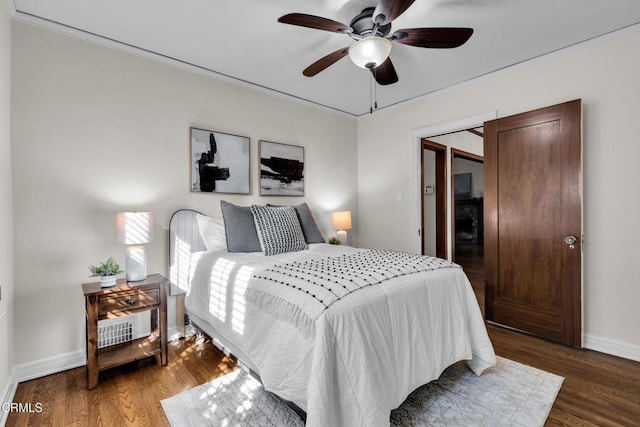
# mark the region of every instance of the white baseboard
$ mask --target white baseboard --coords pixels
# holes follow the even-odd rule
[[[15,380],[21,382],[49,375],[71,369],[86,365],[86,358],[84,350],[79,350],[72,352],[58,355],[23,364],[18,365],[14,368]]]
[[[584,339],[583,346],[589,349],[608,354],[640,362],[640,346],[627,343],[607,338],[584,334]]]
[[[13,402],[14,397],[18,386],[18,382],[16,379],[16,372],[15,367],[12,371],[10,380],[6,390],[2,395],[2,400],[0,400],[0,404]],[[9,413],[8,411],[4,411],[0,409],[0,426],[5,426]]]

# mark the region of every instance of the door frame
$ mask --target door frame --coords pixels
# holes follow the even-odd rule
[[[421,210],[421,199],[423,195],[421,184],[421,161],[422,139],[478,127],[483,126],[484,122],[497,119],[497,111],[489,112],[472,116],[468,116],[454,120],[439,123],[435,123],[411,130],[409,141],[409,151],[411,167],[411,177],[409,185],[410,195],[410,203],[409,226],[407,230],[408,242],[410,242],[410,246],[409,250],[415,253],[420,254],[422,250],[422,239],[420,235],[422,213]],[[450,241],[447,248],[451,249],[451,243]],[[446,258],[450,259],[450,253],[448,253]],[[450,232],[444,234],[450,236]]]
[[[446,181],[446,160],[447,146],[431,141],[427,139],[423,139],[421,144],[422,148],[421,153],[421,188],[425,189],[424,174],[424,151],[428,150],[435,153],[435,185],[436,211],[436,256],[440,258],[446,258],[448,253],[446,233],[446,218],[447,204]],[[425,213],[424,192],[421,198],[421,254],[424,254],[425,233],[424,228]]]
[[[451,260],[455,263],[455,232],[456,234],[455,225],[455,212],[454,179],[455,171],[454,164],[454,160],[456,157],[479,162],[484,164],[484,157],[479,155],[468,152],[455,148],[451,148],[450,165],[450,172],[451,176],[450,187],[451,213],[450,211],[451,235]]]

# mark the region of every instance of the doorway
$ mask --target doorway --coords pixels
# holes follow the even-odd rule
[[[412,161],[411,170],[412,179],[410,181],[410,214],[408,218],[409,223],[407,229],[410,246],[410,250],[415,253],[422,253],[422,220],[423,216],[422,207],[424,192],[422,184],[422,156],[423,152],[422,142],[425,138],[442,145],[455,147],[471,152],[477,152],[482,153],[482,139],[477,137],[473,143],[459,146],[440,141],[447,135],[458,132],[473,135],[466,130],[481,128],[484,122],[497,119],[497,111],[492,111],[476,115],[464,117],[445,122],[433,123],[420,128],[416,128],[411,131],[412,136],[409,141]],[[447,244],[447,252],[444,258],[451,259],[450,251],[452,246],[449,241],[451,236],[450,229],[446,228],[445,233]],[[447,170],[445,185],[450,186],[449,172]],[[447,227],[449,227],[450,215],[446,214]],[[450,192],[447,188],[446,194],[448,200]]]
[[[484,307],[484,295],[485,291],[484,278],[484,168],[483,156],[451,148],[451,174],[452,178],[451,193],[452,206],[451,213],[451,222],[452,260],[463,268],[472,285],[481,307]]]
[[[483,127],[479,126],[428,138],[429,143],[438,146],[443,157],[448,156],[449,160],[443,166],[442,176],[446,177],[445,185],[437,186],[445,189],[445,193],[441,197],[443,208],[441,214],[445,217],[438,223],[443,232],[444,250],[445,256],[437,255],[438,257],[450,259],[462,267],[471,284],[484,315],[485,290],[484,281],[484,244],[483,203],[482,196],[484,191],[483,156]],[[434,195],[423,194],[423,217],[424,240],[423,255],[434,255],[429,252],[429,220],[433,220],[433,211],[430,205],[434,204]],[[429,187],[428,162],[429,156],[423,146],[423,188],[427,193],[431,191]],[[423,139],[423,145],[428,139]]]

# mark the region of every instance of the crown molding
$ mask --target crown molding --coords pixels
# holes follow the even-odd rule
[[[241,87],[250,89],[282,99],[293,101],[346,117],[356,118],[354,114],[303,98],[283,92],[210,69],[133,45],[50,20],[14,9],[13,20],[82,40],[105,47],[147,59],[230,84]],[[5,2],[13,2],[13,0],[5,0]]]
[[[640,23],[636,23],[620,29],[609,32],[575,44],[546,53],[536,57],[532,58],[497,69],[461,82],[426,93],[389,105],[380,107],[377,111],[390,110],[412,104],[423,102],[434,96],[442,94],[453,88],[462,86],[493,78],[497,76],[505,75],[530,66],[566,56],[589,48],[640,32]],[[369,112],[357,115],[359,117],[368,116]]]

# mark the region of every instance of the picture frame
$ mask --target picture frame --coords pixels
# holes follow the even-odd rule
[[[304,196],[304,147],[262,140],[259,140],[260,196]]]
[[[242,136],[191,127],[190,132],[190,158],[191,180],[191,192],[239,194],[250,194],[250,138]]]
[[[472,188],[472,173],[463,173],[461,174],[454,174],[454,200],[466,200],[471,198]]]

